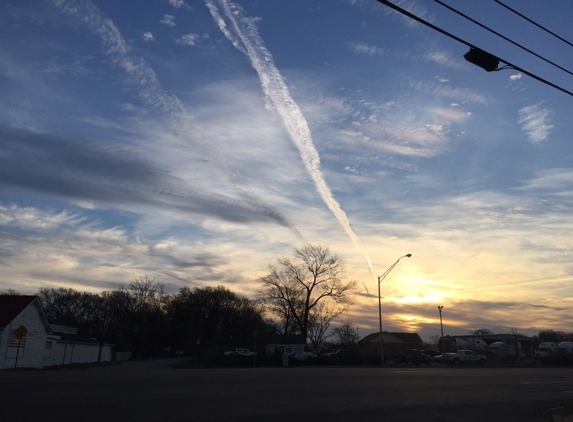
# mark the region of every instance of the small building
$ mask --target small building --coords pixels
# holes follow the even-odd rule
[[[384,352],[384,361],[392,360],[402,355],[407,349],[423,349],[423,341],[417,333],[393,332],[382,331],[382,340]],[[369,335],[358,341],[358,351],[365,360],[372,359],[380,359],[380,331]]]
[[[33,368],[42,368],[44,364],[45,353],[50,353],[55,338],[52,334],[51,328],[45,315],[38,296],[5,295],[0,297],[0,369],[20,367]]]
[[[31,368],[40,368],[48,366],[95,362],[111,360],[111,349],[113,345],[99,342],[94,339],[78,335],[76,328],[61,321],[55,321],[53,326],[48,321],[42,307],[40,300],[37,296],[13,295],[0,295],[0,369],[20,367]]]

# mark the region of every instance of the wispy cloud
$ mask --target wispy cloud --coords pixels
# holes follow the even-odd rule
[[[488,104],[488,99],[482,95],[468,88],[459,88],[450,86],[450,85],[441,83],[439,84],[422,81],[417,82],[411,82],[412,87],[421,91],[435,94],[442,97],[454,99],[459,102],[469,102],[481,104]]]
[[[348,44],[352,50],[356,52],[361,54],[365,54],[373,56],[376,55],[384,55],[386,51],[382,48],[363,42],[349,42]]]
[[[383,153],[415,157],[431,157],[441,154],[447,150],[450,142],[450,133],[455,125],[460,125],[469,119],[472,114],[459,108],[443,107],[425,107],[419,104],[416,99],[411,102],[378,104],[367,101],[346,105],[344,113],[353,117],[351,127],[347,126],[338,131],[338,138],[351,146],[350,151],[356,151],[371,150]]]
[[[523,124],[523,129],[527,134],[530,141],[535,144],[546,140],[550,131],[554,126],[550,124],[551,120],[549,110],[541,107],[541,103],[521,108],[518,112],[519,116],[518,123]]]
[[[183,8],[188,9],[192,9],[190,6],[186,4],[184,0],[169,0],[169,4],[175,8],[178,9]]]
[[[170,26],[175,26],[175,18],[173,15],[165,14],[164,14],[162,19],[159,21],[162,25],[163,24]]]
[[[153,34],[151,32],[147,32],[142,35],[143,40],[147,42],[155,40]]]
[[[436,49],[426,52],[421,58],[426,61],[431,61],[436,63],[444,67],[458,70],[468,68],[465,64],[459,60],[452,57],[448,52],[442,50]]]
[[[200,38],[198,34],[192,33],[190,33],[183,36],[174,40],[178,44],[184,45],[195,46],[198,39]]]

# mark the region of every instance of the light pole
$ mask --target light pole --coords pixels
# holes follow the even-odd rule
[[[443,329],[442,316],[442,312],[443,306],[438,306],[438,307],[440,318],[441,333],[440,350],[441,353],[444,353],[443,346]]]
[[[378,298],[379,318],[380,340],[380,345],[381,365],[384,365],[384,356],[383,341],[382,324],[381,301],[381,283],[385,278],[392,270],[398,263],[402,258],[406,257],[410,258],[413,254],[407,254],[401,257],[380,276],[378,278]]]

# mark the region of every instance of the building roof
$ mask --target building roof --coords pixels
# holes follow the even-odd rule
[[[0,328],[6,327],[28,306],[36,299],[38,298],[37,296],[17,295],[0,295]]]
[[[417,333],[388,332],[382,331],[384,343],[423,343],[422,339],[421,339]],[[369,335],[360,340],[359,343],[376,343],[380,341],[380,333],[376,332]]]
[[[464,335],[460,335],[444,336],[444,339],[451,338],[459,338],[465,340],[472,338],[481,339],[487,342],[494,341],[499,341],[505,339],[516,339],[521,342],[530,342],[532,341],[531,337],[519,334],[514,334],[509,333],[505,334],[480,334]]]
[[[423,343],[422,339],[420,337],[417,333],[404,333],[392,332],[391,335],[405,343]]]

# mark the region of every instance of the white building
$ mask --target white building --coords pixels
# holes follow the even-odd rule
[[[20,367],[31,368],[40,368],[47,366],[97,362],[101,352],[101,361],[111,361],[111,344],[100,344],[96,340],[79,336],[74,328],[58,325],[51,327],[44,313],[38,296],[0,295],[0,369]]]
[[[49,342],[48,338],[53,341],[50,326],[37,296],[9,296],[0,296],[0,368],[14,368],[14,366],[32,368],[43,368],[44,354]],[[19,340],[17,336],[19,327],[23,334]]]

